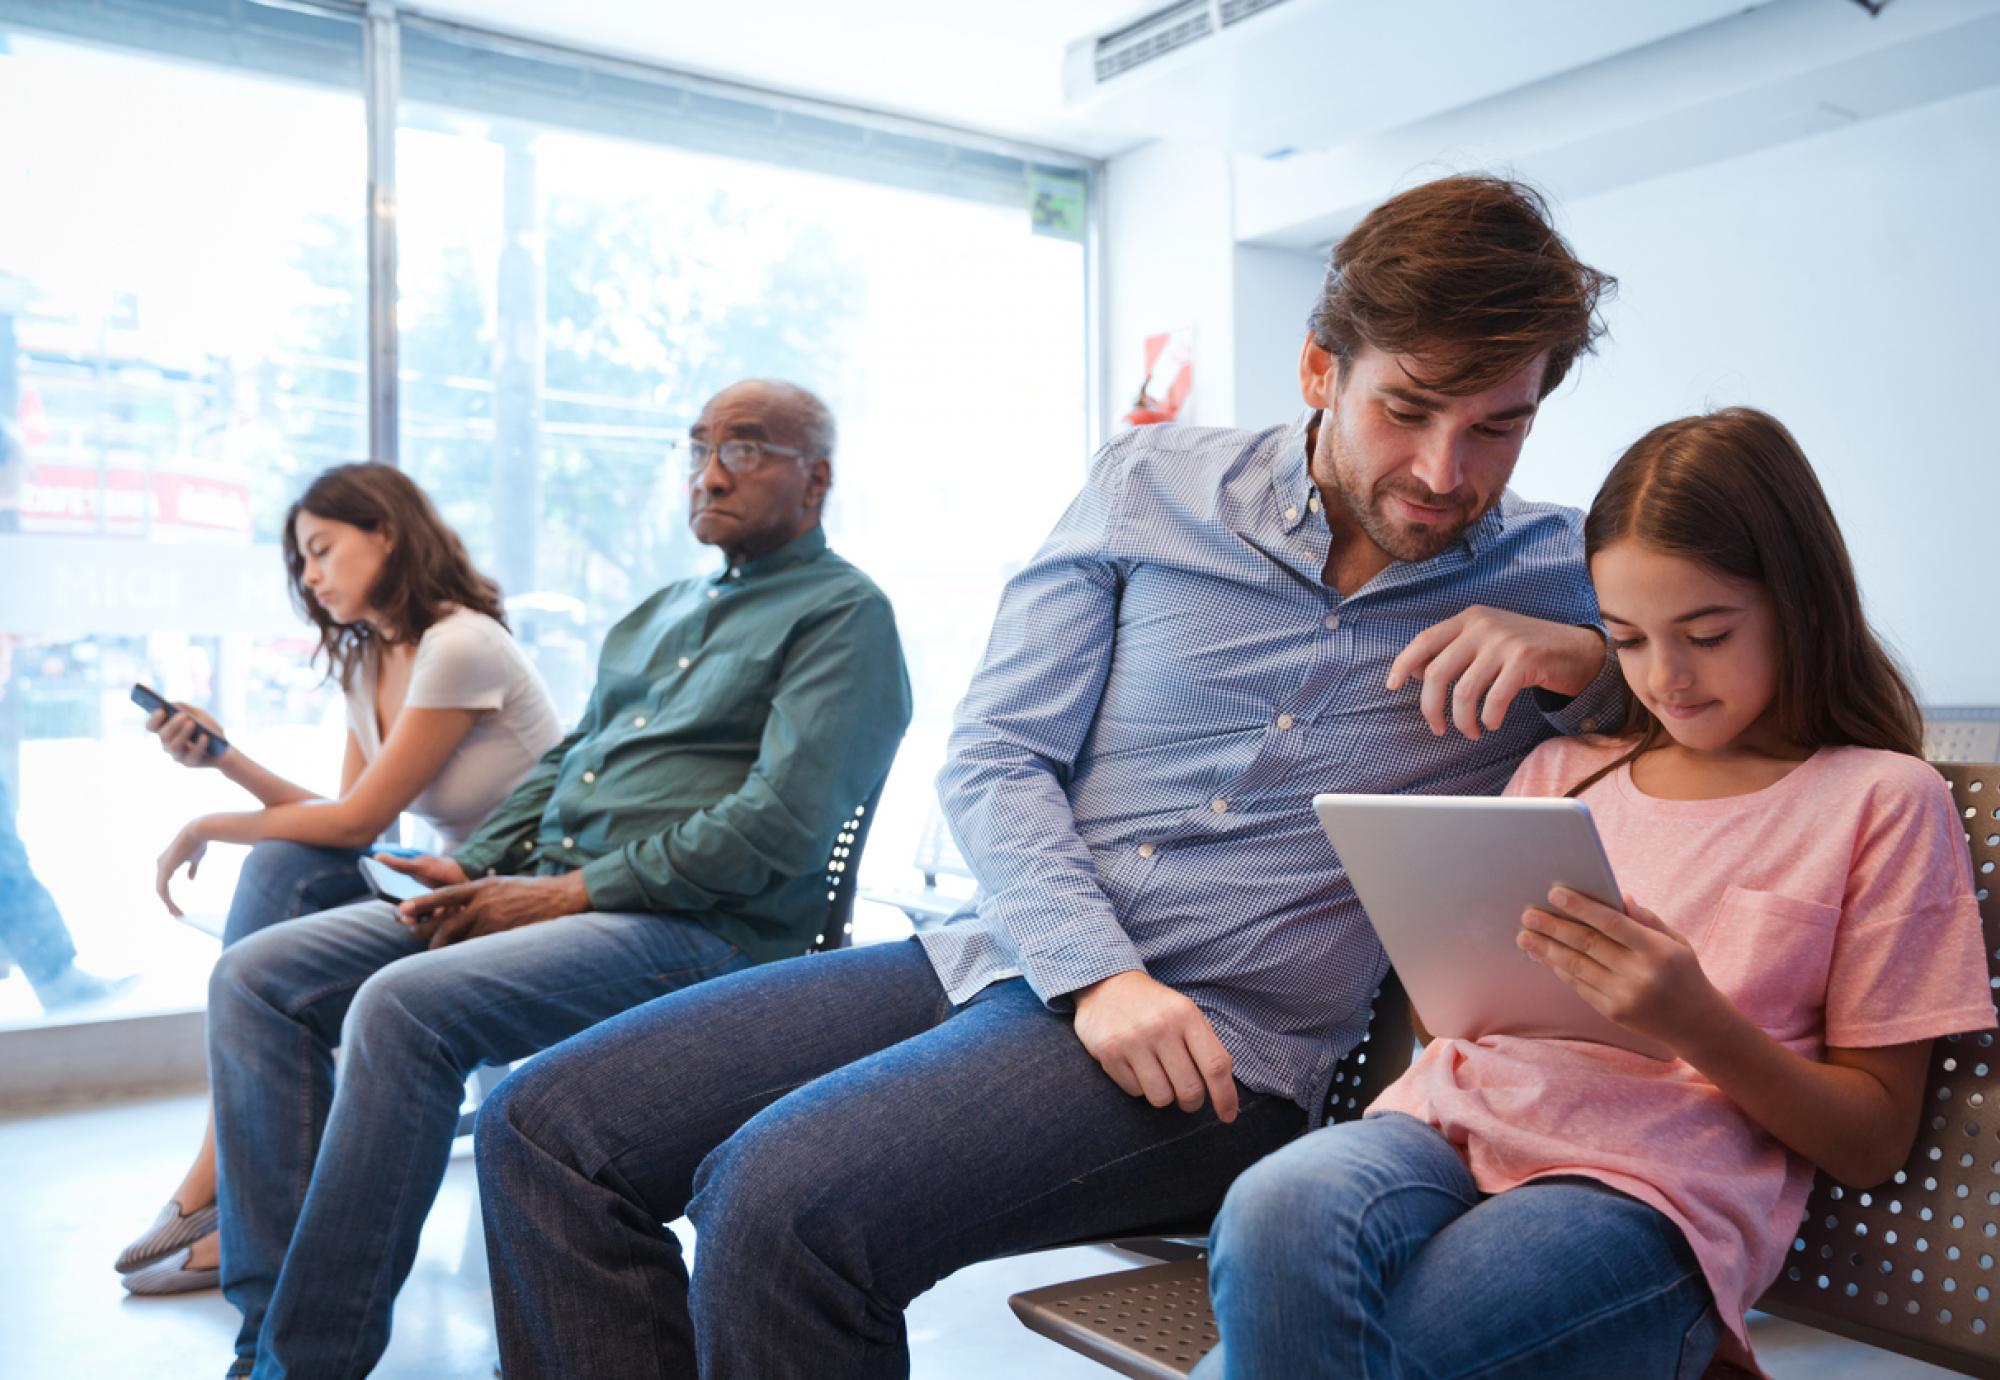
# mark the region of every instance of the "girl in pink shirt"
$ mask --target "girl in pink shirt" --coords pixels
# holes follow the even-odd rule
[[[1524,916],[1517,944],[1609,1017],[1674,1049],[1670,1063],[1591,1042],[1507,1037],[1435,1040],[1359,1122],[1325,1128],[1272,1155],[1237,1181],[1217,1223],[1210,1277],[1224,1344],[1197,1373],[1236,1377],[1699,1376],[1714,1357],[1752,1365],[1743,1314],[1780,1271],[1817,1167],[1852,1185],[1874,1185],[1902,1166],[1916,1133],[1932,1037],[1995,1024],[1966,849],[1946,786],[1920,758],[1921,724],[1911,691],[1866,625],[1844,542],[1806,457],[1774,418],[1742,408],[1671,422],[1642,437],[1616,464],[1585,520],[1585,543],[1604,621],[1627,685],[1628,717],[1617,737],[1545,742],[1515,773],[1509,795],[1576,795],[1588,803],[1625,896],[1622,911],[1561,890]]]

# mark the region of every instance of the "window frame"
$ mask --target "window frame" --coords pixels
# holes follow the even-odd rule
[[[354,92],[352,62],[325,59],[310,31],[317,20],[334,19],[362,26],[358,85],[366,116],[367,428],[373,459],[399,465],[400,343],[397,333],[397,217],[395,147],[403,90],[405,36],[447,42],[636,89],[655,88],[666,98],[756,107],[858,136],[859,144],[959,150],[989,160],[1019,160],[1024,181],[1036,168],[1081,178],[1085,201],[1081,338],[1086,441],[1094,453],[1109,430],[1105,337],[1108,318],[1101,261],[1107,220],[1104,160],[938,123],[696,74],[658,63],[574,47],[460,20],[447,20],[386,0],[87,0],[55,7],[30,0],[0,0],[0,30]],[[75,1022],[54,1021],[0,1032],[0,1066],[14,1071],[0,1083],[0,1110],[200,1086],[205,1068],[202,1013],[180,1010]],[[898,179],[887,162],[878,180],[917,186],[908,170]],[[760,157],[747,139],[739,155]]]

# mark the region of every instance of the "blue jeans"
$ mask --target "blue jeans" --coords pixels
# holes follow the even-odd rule
[[[1228,1194],[1211,1244],[1211,1290],[1223,1344],[1194,1371],[1202,1379],[1253,1377],[1449,1380],[1469,1376],[1546,1380],[1614,1376],[1632,1380],[1700,1376],[1723,1333],[1707,1284],[1682,1233],[1658,1210],[1589,1180],[1574,1178],[1537,1181],[1488,1197],[1481,1196],[1461,1156],[1437,1130],[1406,1115],[1388,1114],[1325,1128],[1279,1151],[1242,1176]]]
[[[447,1165],[465,1080],[477,1066],[521,1059],[628,1007],[749,964],[739,950],[692,922],[660,915],[588,913],[560,918],[426,952],[386,902],[368,901],[270,928],[225,949],[210,980],[209,1053],[216,1122],[223,1290],[243,1315],[237,1355],[253,1357],[258,1379],[360,1377],[370,1370],[387,1344],[394,1298],[411,1267],[422,1225]],[[344,1050],[337,1086],[332,1056],[336,1044]]]
[[[365,850],[311,846],[287,841],[269,840],[254,845],[243,862],[222,935],[225,948],[270,925],[366,898],[370,892],[357,866]]]
[[[65,972],[74,962],[77,953],[58,907],[44,885],[36,878],[17,830],[14,805],[4,780],[0,780],[0,947],[18,963],[31,984],[38,987]]]
[[[1120,1091],[1075,1038],[1070,1016],[1047,1009],[1019,979],[997,983],[954,1009],[914,940],[786,960],[680,992],[606,1022],[511,1075],[482,1108],[475,1139],[504,1372],[508,1380],[587,1376],[778,1380],[907,1375],[909,1360],[902,1311],[912,1299],[956,1268],[991,1257],[1207,1217],[1235,1174],[1299,1132],[1304,1113],[1284,1098],[1245,1092],[1236,1122],[1151,1106]],[[691,1280],[667,1221],[686,1211],[700,1236]]]

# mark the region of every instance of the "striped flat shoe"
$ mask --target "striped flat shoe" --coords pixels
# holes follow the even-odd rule
[[[169,1295],[219,1288],[219,1270],[215,1268],[189,1268],[193,1249],[184,1247],[181,1251],[124,1275],[121,1282],[128,1293],[139,1296]]]
[[[128,1274],[162,1259],[216,1229],[218,1217],[216,1205],[210,1204],[184,1214],[178,1203],[170,1199],[147,1230],[129,1244],[116,1259],[115,1268],[120,1274]]]

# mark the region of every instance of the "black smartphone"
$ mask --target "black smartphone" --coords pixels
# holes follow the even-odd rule
[[[179,712],[172,704],[144,683],[134,683],[130,693],[131,700],[150,714],[155,711],[165,711],[170,717]],[[220,757],[228,750],[229,744],[222,735],[198,726],[198,730],[206,739],[206,754],[211,757]]]

